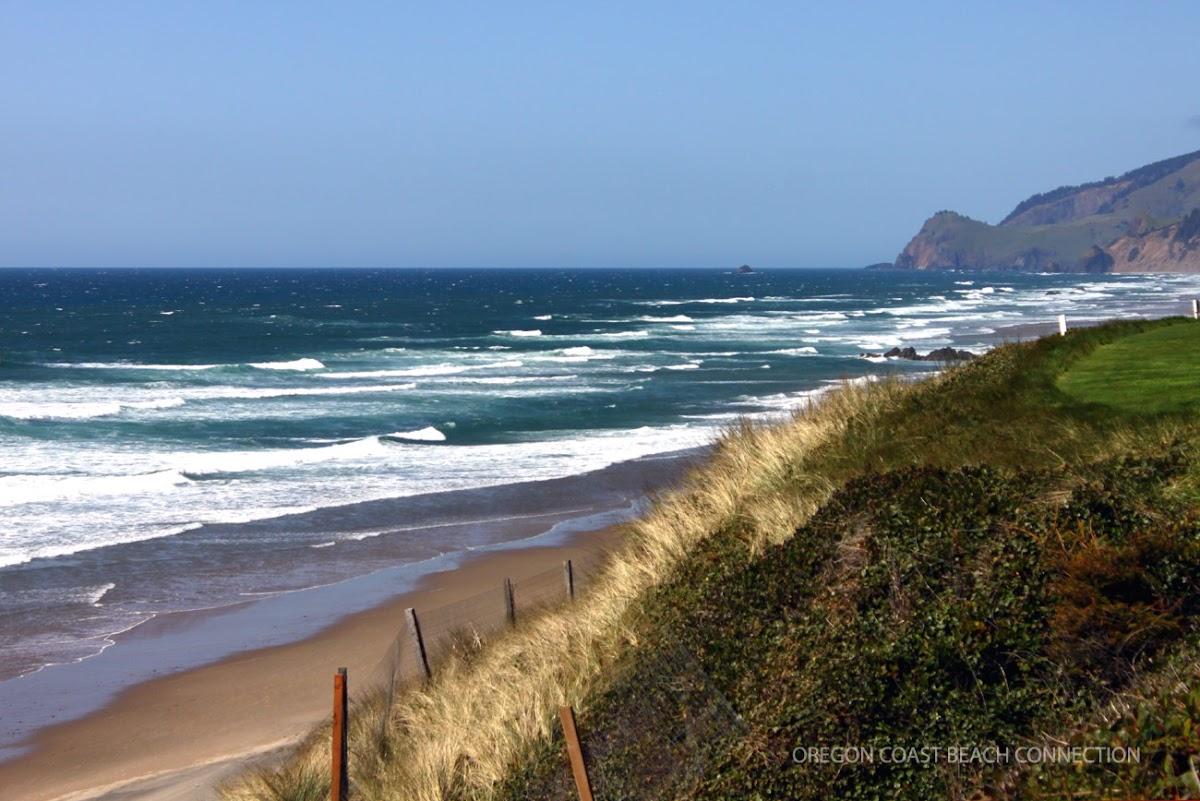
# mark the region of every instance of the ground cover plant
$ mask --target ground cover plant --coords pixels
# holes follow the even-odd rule
[[[1200,563],[1198,428],[1185,384],[1163,382],[1154,408],[1127,409],[1064,375],[1101,369],[1121,342],[1195,337],[1196,323],[1178,320],[1113,324],[1004,348],[924,383],[848,387],[812,411],[775,425],[741,425],[726,434],[709,463],[630,528],[629,545],[589,599],[534,621],[446,668],[431,686],[401,694],[394,708],[374,711],[387,724],[355,754],[354,793],[359,798],[568,798],[573,792],[553,714],[558,702],[575,705],[600,798],[990,798],[1129,797],[1130,793],[1200,798],[1196,777],[1197,618]],[[902,745],[934,742],[983,744],[1118,743],[1145,748],[1141,764],[1120,766],[908,765],[840,766],[793,761],[793,749],[809,745]],[[319,736],[294,761],[231,789],[231,798],[299,798],[287,780],[318,772],[325,757]],[[1163,375],[1184,371],[1190,352],[1175,348]]]

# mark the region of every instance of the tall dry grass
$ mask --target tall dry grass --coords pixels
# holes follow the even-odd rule
[[[355,799],[425,801],[490,798],[508,770],[550,736],[559,704],[581,707],[606,670],[637,638],[634,626],[641,596],[670,577],[675,567],[706,537],[735,525],[752,551],[787,538],[834,491],[831,481],[814,469],[820,453],[838,441],[850,425],[877,417],[909,389],[894,381],[873,384],[846,384],[786,421],[767,424],[740,423],[728,430],[715,446],[710,458],[672,491],[659,498],[645,516],[629,525],[627,540],[579,602],[546,613],[493,640],[469,658],[452,658],[439,665],[433,682],[400,694],[389,710],[379,699],[358,704],[353,719],[351,767]],[[327,729],[315,733],[286,765],[245,777],[224,792],[227,801],[299,801],[323,796],[328,786],[329,747]]]

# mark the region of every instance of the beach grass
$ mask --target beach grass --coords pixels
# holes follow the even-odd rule
[[[834,483],[810,467],[809,460],[860,418],[874,415],[905,388],[887,381],[873,386],[848,384],[785,423],[765,426],[743,423],[731,428],[718,444],[708,462],[654,504],[650,512],[628,526],[626,544],[579,602],[530,620],[467,659],[452,658],[440,664],[432,683],[403,692],[389,711],[377,701],[358,704],[353,716],[364,729],[359,737],[352,736],[351,773],[357,797],[418,799],[489,798],[515,765],[551,737],[559,704],[582,707],[609,667],[637,642],[638,600],[669,577],[705,537],[717,530],[736,526],[754,551],[782,540],[833,491]],[[314,734],[285,765],[254,772],[223,791],[229,801],[298,801],[309,797],[315,776],[328,783],[328,728]],[[374,735],[382,716],[387,717],[382,738]]]
[[[675,794],[703,797],[884,797],[879,775],[830,786],[824,774],[797,775],[779,761],[801,737],[831,734],[815,722],[829,717],[838,735],[907,736],[927,725],[942,734],[984,738],[1074,735],[1102,724],[1095,710],[1116,693],[1141,693],[1143,676],[1158,676],[1156,659],[1194,636],[1188,582],[1200,559],[1193,516],[1199,468],[1183,455],[1200,439],[1194,420],[1177,414],[1136,414],[1065,391],[1059,377],[1119,342],[1191,326],[1175,321],[1112,324],[998,349],[985,357],[917,384],[888,381],[847,385],[787,421],[733,426],[708,461],[628,528],[626,542],[581,602],[532,618],[470,656],[442,662],[432,683],[401,693],[389,709],[379,700],[358,705],[351,760],[354,797],[423,799],[551,798],[561,773],[561,734],[553,727],[558,704],[574,705],[587,732],[636,717],[639,692],[651,678],[638,670],[666,650],[685,642],[709,678],[744,713],[748,725],[698,783]],[[291,801],[310,797],[329,761],[327,730],[315,733],[290,761],[227,787],[229,801]],[[1124,562],[1135,565],[1134,581],[1170,574],[1185,583],[1160,586],[1133,606],[1104,594],[1125,579],[1110,568]],[[961,798],[979,778],[933,773],[910,779],[915,799],[933,792]],[[645,760],[622,762],[618,751],[604,769],[613,782],[645,783]],[[903,687],[903,703],[856,692],[868,675],[882,686]],[[989,777],[1027,786],[1030,797],[1046,797],[1036,776]],[[667,719],[643,721],[643,733],[670,739]],[[988,622],[995,609],[1007,609],[1015,624],[998,628]],[[1137,532],[1175,518],[1158,539]],[[1103,602],[1107,617],[1087,618],[1093,601]],[[927,590],[937,602],[920,615]],[[945,688],[971,676],[956,695]],[[1136,636],[1137,649],[1123,650],[1123,641]]]

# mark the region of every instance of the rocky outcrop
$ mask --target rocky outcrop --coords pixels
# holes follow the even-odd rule
[[[913,347],[895,347],[881,354],[861,353],[860,356],[878,358],[898,358],[906,360],[936,362],[963,361],[975,358],[977,354],[964,350],[957,350],[951,347],[945,347],[933,350],[924,355],[919,354]]]
[[[894,261],[893,268],[917,270],[1005,270],[1039,272],[1200,272],[1190,235],[1176,240],[1174,230],[1195,209],[1200,208],[1200,151],[1142,167],[1115,178],[1035,195],[1019,204],[999,225],[992,225],[952,211],[941,211],[930,217]]]

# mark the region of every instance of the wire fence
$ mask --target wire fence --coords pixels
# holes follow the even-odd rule
[[[627,664],[596,706],[580,715],[578,733],[596,799],[670,799],[686,792],[701,780],[729,738],[745,729],[741,719],[711,681],[694,656],[681,646],[672,646]],[[514,626],[585,596],[602,574],[610,553],[602,546],[575,548],[571,559],[559,567],[496,582],[494,587],[444,604],[410,610],[418,628],[398,619],[396,634],[376,667],[366,675],[350,677],[349,705],[340,731],[335,713],[333,751],[345,754],[347,737],[385,735],[389,715],[379,714],[378,733],[350,725],[357,704],[366,701],[390,709],[405,688],[419,686],[451,657],[467,656]],[[533,779],[534,797],[565,800],[580,797],[566,756]],[[353,787],[343,780],[347,796],[352,797]]]
[[[467,655],[481,648],[492,638],[547,610],[557,608],[586,593],[601,573],[609,555],[606,546],[584,544],[573,547],[571,559],[556,567],[529,574],[517,574],[515,578],[498,578],[493,586],[471,595],[435,606],[417,606],[410,611],[417,630],[405,618],[397,619],[396,633],[377,665],[367,673],[350,677],[350,701],[357,703],[369,698],[376,703],[381,693],[387,709],[393,705],[398,694],[436,674],[440,665],[454,655]],[[387,724],[387,715],[380,717],[380,735]]]

